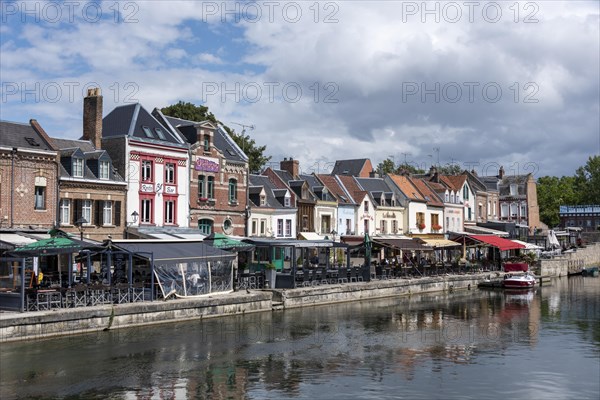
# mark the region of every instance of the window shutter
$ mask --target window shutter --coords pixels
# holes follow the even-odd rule
[[[94,225],[99,226],[103,225],[102,224],[102,201],[96,200],[97,201],[93,201],[93,205],[94,211],[93,209],[94,217]]]
[[[120,201],[116,201],[115,203],[114,201],[114,219],[113,224],[116,226],[120,226],[121,218],[121,203]]]
[[[82,204],[81,200],[77,199],[75,199],[73,203],[73,219],[72,223],[74,224],[76,222],[81,218],[82,212]]]

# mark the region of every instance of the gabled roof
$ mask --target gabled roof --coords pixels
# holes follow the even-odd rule
[[[392,174],[388,174],[389,178],[393,181],[401,192],[411,201],[418,201],[422,202],[426,201],[423,195],[419,191],[408,176]]]
[[[488,188],[481,178],[475,174],[474,171],[472,172],[466,170],[462,173],[467,176],[467,180],[472,188],[473,190],[486,191],[490,190],[492,188]]]
[[[457,192],[461,191],[464,185],[467,180],[467,178],[466,174],[464,175],[441,175],[439,176],[440,180],[450,188],[456,192]]]
[[[341,186],[339,181],[336,178],[336,176],[321,174],[317,175],[317,177],[328,189],[332,193],[336,196],[340,205],[347,205],[345,204],[355,205],[356,203],[351,195],[347,194],[343,187]]]
[[[253,206],[259,208],[271,208],[280,209],[287,208],[277,198],[285,194],[281,190],[285,191],[287,189],[278,189],[271,181],[268,176],[249,174],[249,197]],[[264,189],[266,204],[261,206],[260,199],[260,194]]]
[[[337,160],[333,169],[330,175],[345,175],[354,176],[358,177],[368,161],[370,163],[370,159],[352,159],[350,160]]]
[[[350,176],[336,175],[337,178],[341,183],[343,187],[352,197],[355,203],[361,202],[368,193],[367,191],[363,190],[360,186],[356,181],[354,177]]]
[[[429,206],[439,207],[443,207],[444,205],[438,196],[427,184],[424,180],[420,179],[410,179],[414,185],[420,192],[423,196],[427,202]]]
[[[192,144],[197,143],[196,126],[206,124],[216,128],[214,130],[215,133],[213,137],[215,147],[222,152],[224,158],[231,161],[244,162],[248,162],[248,156],[239,147],[227,132],[219,125],[207,120],[196,122],[168,116],[165,116],[165,118],[171,126],[178,130],[188,143]],[[192,134],[190,136],[190,130]]]
[[[0,120],[0,146],[13,148],[48,151],[54,151],[51,145],[34,129],[30,123],[20,123]]]
[[[139,103],[136,103],[117,107],[104,117],[102,129],[103,137],[127,136],[135,138],[141,141],[166,145],[171,145],[179,147],[189,147],[178,134],[174,133],[170,127],[165,124],[160,122],[154,115],[150,113]]]

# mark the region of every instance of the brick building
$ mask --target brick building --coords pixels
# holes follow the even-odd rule
[[[52,145],[52,141],[38,123],[32,119],[28,124],[4,121],[0,121],[0,228],[30,228],[52,229],[58,219],[57,214],[57,173],[58,169],[57,154]]]
[[[177,130],[190,146],[190,165],[189,169],[190,185],[189,196],[190,218],[190,226],[197,226],[202,234],[220,233],[228,235],[245,236],[247,220],[248,157],[244,153],[224,130],[209,121],[196,122],[170,117],[165,117],[169,124]]]

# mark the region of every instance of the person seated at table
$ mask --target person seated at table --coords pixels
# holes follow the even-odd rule
[[[35,282],[35,286],[37,287],[41,287],[43,282],[44,276],[44,275],[41,269],[37,271],[39,272],[38,273]]]

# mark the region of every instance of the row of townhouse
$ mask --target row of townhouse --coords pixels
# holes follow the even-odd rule
[[[441,234],[448,231],[457,232],[492,221],[514,222],[534,227],[539,226],[534,180],[530,175],[505,177],[503,168],[494,176],[478,177],[474,171],[455,176],[440,175],[433,167],[427,174],[375,176],[370,159],[338,160],[330,174],[302,174],[298,160],[290,158],[281,161],[279,168],[268,167],[259,175],[249,174],[247,156],[223,129],[209,121],[191,121],[165,116],[156,108],[150,111],[137,103],[117,107],[103,117],[102,95],[98,89],[90,89],[83,102],[83,134],[80,140],[50,138],[34,119],[28,124],[0,121],[0,223],[2,228],[49,228],[58,224],[64,230],[97,240],[126,237],[195,238],[215,232],[229,235],[284,238],[337,236]]]

